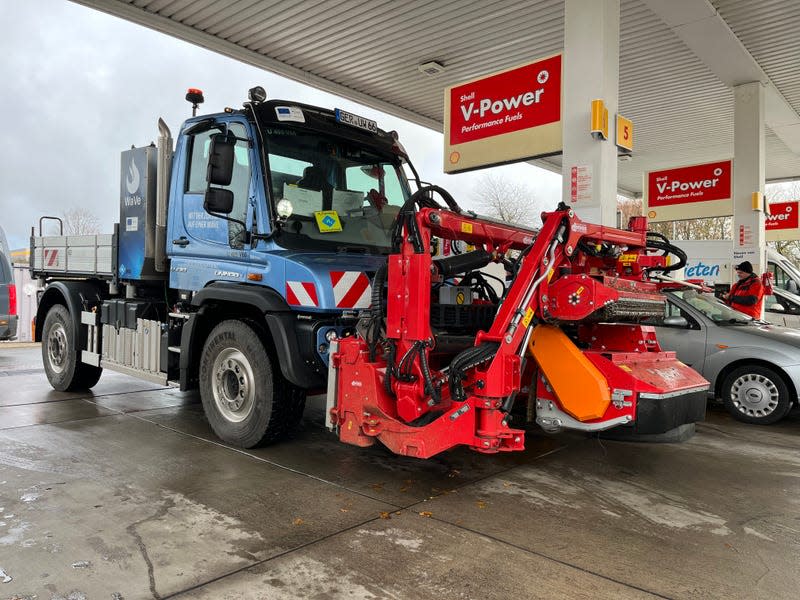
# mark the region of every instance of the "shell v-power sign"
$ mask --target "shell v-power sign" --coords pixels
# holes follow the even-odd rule
[[[451,173],[554,154],[562,151],[561,102],[562,88],[561,55],[554,55],[528,64],[492,74],[447,88],[445,92],[445,130],[444,171]]]

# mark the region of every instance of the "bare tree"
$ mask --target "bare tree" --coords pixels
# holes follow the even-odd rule
[[[732,217],[713,217],[708,218],[662,222],[649,222],[649,229],[655,231],[675,240],[706,239],[730,239],[732,235]],[[643,207],[641,199],[629,199],[622,196],[617,196],[617,204],[621,227],[626,227],[630,217],[643,214]]]
[[[641,199],[633,199],[618,195],[617,198],[617,210],[619,214],[619,224],[622,229],[627,227],[631,217],[642,215],[642,203]]]
[[[529,227],[534,226],[539,226],[541,222],[539,215],[541,211],[538,201],[533,190],[526,185],[494,174],[485,174],[478,180],[472,195],[473,199],[480,210],[490,216],[504,221]]]
[[[652,223],[649,224],[649,228],[662,234],[673,240],[709,240],[732,239],[732,217],[726,217],[715,217]]]
[[[78,207],[73,207],[63,212],[62,216],[64,223],[64,233],[67,235],[88,235],[100,233],[100,222],[97,216],[86,208]]]

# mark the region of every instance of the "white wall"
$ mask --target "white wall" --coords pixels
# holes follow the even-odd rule
[[[18,318],[17,341],[32,341],[32,331],[31,324],[36,314],[37,303],[36,292],[36,282],[31,280],[30,273],[27,266],[15,266],[13,268],[17,294],[17,310]]]

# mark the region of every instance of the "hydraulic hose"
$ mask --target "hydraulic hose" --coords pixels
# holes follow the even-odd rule
[[[688,258],[686,253],[680,248],[671,243],[668,238],[660,233],[648,230],[646,243],[647,247],[662,251],[665,257],[670,254],[678,258],[678,262],[672,265],[651,269],[650,270],[665,273],[682,269],[687,263]]]

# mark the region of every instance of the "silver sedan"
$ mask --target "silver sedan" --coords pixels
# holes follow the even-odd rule
[[[722,400],[733,417],[743,422],[761,424],[775,423],[787,415],[793,404],[797,402],[800,388],[800,331],[759,321],[732,309],[711,295],[689,289],[667,292],[666,316],[651,323],[656,326],[657,337],[663,349],[675,351],[679,359],[699,372],[711,383],[710,393]]]

